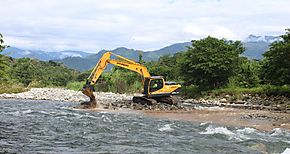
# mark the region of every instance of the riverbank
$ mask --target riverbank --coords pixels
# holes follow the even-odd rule
[[[208,106],[215,106],[226,107],[244,109],[262,110],[275,111],[286,113],[290,113],[290,98],[283,96],[268,96],[264,94],[259,95],[257,94],[242,94],[238,95],[222,94],[224,95],[214,96],[208,96],[204,98],[196,99],[188,99],[184,101],[190,103],[194,102]]]
[[[94,92],[98,104],[99,104],[104,108],[116,109],[121,108],[128,108],[138,110],[151,110],[160,111],[176,110],[189,111],[193,109],[195,105],[208,106],[214,106],[236,108],[243,109],[266,110],[282,112],[286,113],[290,113],[290,99],[286,97],[280,96],[270,96],[262,95],[244,94],[237,98],[236,96],[227,94],[213,97],[208,97],[197,99],[189,99],[177,98],[178,102],[176,105],[171,105],[158,103],[158,104],[152,106],[137,104],[132,102],[133,96],[139,94],[119,94],[108,92]],[[63,88],[31,88],[30,90],[25,92],[13,94],[0,94],[0,98],[9,99],[11,98],[16,99],[49,100],[59,101],[78,102],[82,102],[89,101],[89,98],[87,97],[79,91],[70,90]]]

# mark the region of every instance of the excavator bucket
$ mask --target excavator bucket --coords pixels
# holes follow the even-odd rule
[[[95,97],[93,93],[94,91],[94,87],[87,82],[83,87],[82,92],[82,93],[90,98],[90,101],[89,102],[85,102],[81,103],[81,106],[84,108],[95,108],[97,105]]]

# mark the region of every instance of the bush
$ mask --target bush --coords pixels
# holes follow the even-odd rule
[[[67,89],[69,89],[77,91],[81,91],[83,86],[85,85],[85,82],[79,82],[73,81],[75,82],[69,82],[66,86]]]
[[[181,89],[181,95],[182,95],[187,98],[196,98],[202,96],[203,93],[204,95],[204,91],[202,90],[201,89],[201,88],[195,85],[190,85],[188,86],[182,86]]]
[[[27,87],[30,88],[40,88],[45,87],[45,83],[44,85],[42,81],[33,80],[32,83],[31,81]]]
[[[246,88],[234,87],[230,87],[213,90],[209,93],[211,93],[215,95],[221,95],[226,94],[235,95],[237,96],[243,94],[264,94],[270,96],[283,96],[290,97],[290,86],[285,85],[283,86],[265,85],[260,85],[262,86],[251,88]]]
[[[129,88],[129,93],[134,93],[138,92],[139,93],[143,92],[143,84],[141,82],[137,81],[135,81],[133,85],[132,84],[130,90]]]
[[[263,93],[264,93],[269,96],[273,95],[274,96],[283,96],[290,97],[290,86],[285,85],[283,86],[266,85],[265,85],[263,87],[262,85]]]
[[[240,60],[240,64],[238,68],[233,76],[229,78],[229,86],[236,86],[245,88],[249,88],[256,87],[259,83],[260,81],[259,76],[260,68],[261,66],[259,62],[254,60],[250,60],[244,57],[241,57]]]

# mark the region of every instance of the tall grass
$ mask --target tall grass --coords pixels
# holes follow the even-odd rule
[[[0,84],[0,94],[5,93],[18,93],[23,92],[29,90],[29,88],[26,88],[23,84],[10,82],[5,82],[1,81]]]

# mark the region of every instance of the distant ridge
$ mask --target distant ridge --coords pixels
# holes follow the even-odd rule
[[[15,47],[11,47],[6,49],[5,49],[1,54],[15,58],[31,58],[40,60],[45,61],[57,59],[63,59],[67,57],[86,57],[92,54],[86,52],[80,51],[66,50],[58,52],[48,52],[40,50],[28,50],[20,49]]]
[[[276,41],[281,41],[282,39],[281,37],[277,36],[258,36],[251,34],[245,40],[243,44],[246,49],[244,53],[245,56],[250,58],[253,59],[261,59],[263,58],[262,54],[268,50],[271,43],[275,42]]]
[[[186,46],[190,46],[192,42],[186,42],[184,43],[178,43],[162,48],[158,50],[144,52],[139,50],[129,49],[124,47],[120,47],[110,51],[114,53],[136,61],[138,61],[139,56],[139,52],[142,52],[143,58],[146,61],[157,61],[160,56],[168,54],[172,54],[171,55],[175,53],[180,52],[187,50]],[[91,55],[83,58],[69,57],[65,58],[61,60],[54,60],[57,62],[61,62],[65,65],[71,68],[76,69],[80,71],[84,71],[89,69],[96,65],[97,62],[103,54],[110,50],[102,50],[96,54]]]

